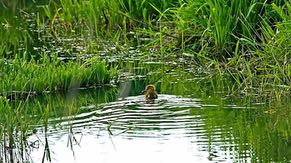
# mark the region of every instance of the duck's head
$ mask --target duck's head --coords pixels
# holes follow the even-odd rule
[[[155,90],[155,86],[153,85],[148,85],[144,88],[146,89],[143,91],[144,96],[145,94],[145,99],[148,100],[152,100],[158,98],[157,93]]]

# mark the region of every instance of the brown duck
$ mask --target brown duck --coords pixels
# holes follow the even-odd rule
[[[145,94],[145,99],[148,100],[153,100],[158,98],[157,92],[155,90],[155,86],[153,85],[148,85],[144,88],[146,89],[143,91],[144,96]]]

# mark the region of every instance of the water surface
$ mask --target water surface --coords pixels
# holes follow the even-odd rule
[[[38,146],[30,149],[29,156],[29,160],[33,162],[41,162],[43,159],[48,161],[47,155],[54,162],[173,162],[245,162],[290,160],[289,152],[290,146],[288,143],[289,138],[285,137],[277,131],[268,130],[273,120],[269,120],[270,116],[267,112],[263,112],[262,104],[255,104],[252,106],[240,106],[235,104],[231,98],[221,98],[219,102],[214,98],[210,97],[206,100],[197,98],[186,98],[178,95],[160,94],[158,99],[153,103],[147,103],[142,95],[119,97],[120,93],[116,92],[116,97],[106,102],[94,101],[94,97],[85,92],[78,96],[85,96],[88,101],[74,104],[74,106],[79,108],[78,112],[71,115],[53,118],[50,118],[47,128],[47,132],[45,132],[45,127],[38,127],[36,134],[32,134],[27,140],[30,142],[37,142]],[[276,153],[275,147],[282,152],[283,153]],[[271,146],[274,150],[270,149]]]

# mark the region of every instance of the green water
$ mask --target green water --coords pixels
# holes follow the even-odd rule
[[[267,105],[250,98],[224,96],[222,92],[203,97],[200,93],[193,92],[187,95],[173,94],[171,86],[159,94],[159,98],[153,103],[149,104],[145,102],[144,97],[136,92],[141,92],[146,84],[144,80],[131,80],[121,83],[117,88],[82,90],[76,90],[63,94],[50,94],[30,99],[22,109],[38,110],[49,106],[50,111],[47,121],[35,121],[30,124],[34,131],[28,131],[24,143],[14,134],[15,145],[11,152],[4,146],[5,138],[1,144],[1,158],[5,162],[11,159],[15,162],[19,161],[38,162],[51,160],[53,162],[163,162],[258,162],[289,162],[291,158],[290,147],[290,112],[287,106],[278,104],[274,106]],[[179,86],[189,91],[198,85],[189,84]],[[162,91],[158,85],[158,92]],[[168,83],[159,83],[163,85]]]
[[[113,43],[102,40],[95,40],[89,31],[74,31],[60,34],[57,38],[51,33],[46,30],[47,26],[38,26],[36,19],[38,14],[28,13],[22,15],[25,19],[15,18],[13,14],[0,11],[6,16],[1,23],[2,41],[0,47],[1,53],[5,54],[2,59],[7,63],[11,62],[10,58],[15,54],[21,55],[30,54],[28,58],[41,58],[41,54],[57,54],[58,58],[63,61],[74,60],[80,56],[84,57],[99,56],[101,60],[106,60],[109,65],[117,67],[120,72],[111,86],[102,88],[74,89],[67,92],[59,92],[47,93],[29,98],[20,98],[8,103],[12,110],[1,110],[0,162],[147,162],[184,162],[291,162],[291,118],[290,97],[283,97],[280,102],[265,94],[248,93],[238,89],[231,78],[218,76],[217,72],[195,67],[196,60],[188,55],[169,53],[161,55],[167,55],[167,59],[160,60],[160,54],[147,51],[142,47],[120,47]],[[147,84],[152,84],[156,85],[159,98],[152,103],[146,103],[141,93]],[[9,36],[4,32],[6,28],[10,30]],[[235,92],[232,96],[229,92]]]

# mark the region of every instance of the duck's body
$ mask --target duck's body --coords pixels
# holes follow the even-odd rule
[[[145,99],[148,100],[153,100],[158,98],[157,92],[155,90],[155,86],[153,85],[147,85],[144,91],[143,92],[144,96],[145,94]]]

